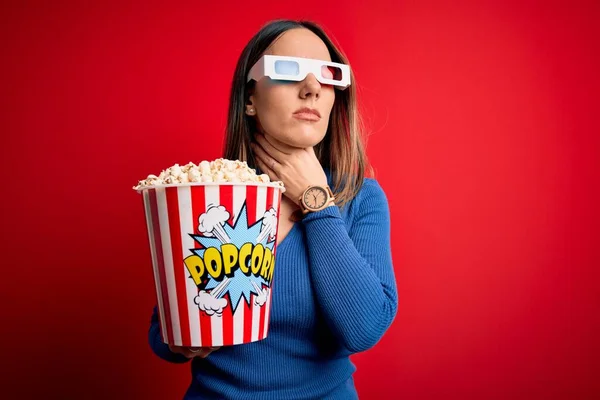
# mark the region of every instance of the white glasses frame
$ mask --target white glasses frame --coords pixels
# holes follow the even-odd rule
[[[304,80],[309,73],[313,73],[319,82],[323,84],[331,85],[341,90],[345,89],[351,84],[350,79],[350,67],[344,64],[321,60],[305,58],[273,55],[263,55],[252,67],[249,72],[247,78],[247,83],[251,80],[257,81],[264,76],[277,80],[298,81]],[[294,61],[298,63],[299,71],[298,75],[282,74],[278,74],[275,70],[275,63],[278,61]],[[323,66],[329,66],[339,68],[342,74],[342,80],[327,79],[322,76],[321,70]]]

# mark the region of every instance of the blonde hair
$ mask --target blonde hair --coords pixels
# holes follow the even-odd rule
[[[372,176],[373,172],[367,160],[361,135],[363,129],[357,106],[354,77],[351,71],[351,85],[345,90],[336,92],[336,97],[331,113],[328,129],[323,141],[315,146],[315,153],[323,167],[331,170],[332,190],[336,198],[336,204],[342,207],[356,196],[362,185],[365,175]],[[249,167],[256,168],[256,162],[250,148],[254,133],[257,132],[255,120],[245,115],[245,108],[255,81],[246,83],[246,78],[250,68],[254,65],[273,41],[289,29],[305,28],[311,30],[326,44],[333,62],[348,64],[347,56],[337,48],[322,28],[315,23],[307,21],[275,20],[265,25],[249,42],[243,50],[237,64],[232,82],[224,148],[224,157],[248,162]]]

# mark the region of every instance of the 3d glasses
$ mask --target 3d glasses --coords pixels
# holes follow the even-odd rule
[[[274,80],[297,81],[303,81],[309,73],[313,73],[319,82],[323,84],[331,85],[341,90],[346,89],[350,84],[350,69],[348,65],[326,61],[313,59],[283,56],[269,55],[264,55],[251,68],[247,78],[247,82],[253,79],[257,81],[265,75]]]

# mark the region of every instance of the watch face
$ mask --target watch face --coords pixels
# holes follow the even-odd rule
[[[317,209],[325,205],[328,196],[324,189],[319,187],[313,187],[306,191],[303,199],[306,206],[311,209]]]

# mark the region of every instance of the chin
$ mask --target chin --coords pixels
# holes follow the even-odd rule
[[[304,140],[298,138],[294,140],[290,140],[285,143],[292,147],[301,148],[315,147],[317,144],[321,142],[322,138],[317,140],[315,139],[308,139],[308,138]]]
[[[322,141],[325,136],[325,132],[319,132],[314,129],[301,129],[303,130],[298,130],[291,135],[287,137],[286,144],[295,147],[304,148],[313,147]]]

